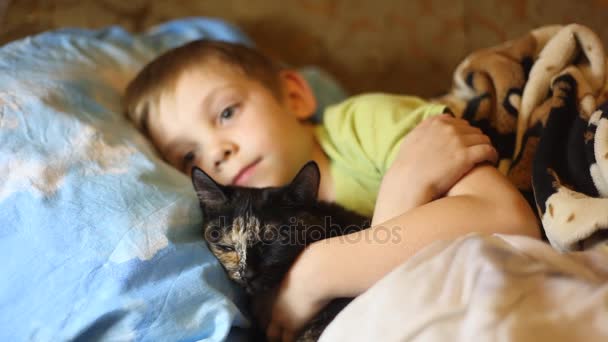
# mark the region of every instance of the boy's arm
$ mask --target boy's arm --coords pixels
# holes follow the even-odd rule
[[[403,213],[366,231],[349,234],[348,239],[336,237],[313,244],[304,253],[300,261],[302,269],[321,275],[317,277],[321,298],[354,297],[366,290],[384,275],[421,249],[434,241],[454,238],[473,232],[518,234],[539,237],[538,223],[535,216],[522,196],[496,168],[488,165],[482,165],[477,167],[460,180],[450,191],[449,195]]]
[[[394,161],[383,176],[375,206],[372,222],[372,226],[383,222],[404,212],[444,196],[457,193],[450,190],[463,176],[479,163],[486,161],[496,162],[497,152],[493,147],[489,138],[478,128],[470,126],[467,121],[446,115],[441,115],[426,119],[410,132],[400,144],[398,153]]]
[[[465,121],[445,116],[438,116],[424,121],[409,134],[403,141],[397,158],[383,178],[372,223],[372,228],[350,235],[346,238],[336,237],[312,245],[303,253],[302,264],[308,263],[325,277],[325,286],[321,286],[321,298],[330,298],[344,296],[356,296],[367,289],[384,275],[424,247],[437,240],[451,239],[473,232],[518,234],[539,237],[538,221],[527,202],[514,185],[493,166],[479,163],[494,158],[489,141],[478,129],[469,126]],[[352,264],[348,260],[357,260],[357,265]]]

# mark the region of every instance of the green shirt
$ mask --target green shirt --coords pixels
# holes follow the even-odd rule
[[[404,137],[419,123],[428,117],[442,113],[446,109],[444,105],[429,103],[418,97],[383,94],[366,94],[352,97],[336,105],[328,107],[325,111],[322,124],[316,127],[317,138],[322,148],[329,158],[336,203],[368,217],[372,216],[381,181],[383,176],[394,160]]]

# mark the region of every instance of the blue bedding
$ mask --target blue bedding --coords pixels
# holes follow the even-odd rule
[[[0,258],[2,262],[0,269],[0,341],[110,340],[115,341],[203,341],[244,340],[249,321],[244,312],[244,295],[226,276],[222,268],[206,247],[198,231],[202,220],[197,201],[189,179],[163,162],[151,146],[122,115],[121,94],[127,83],[144,63],[167,49],[200,37],[252,43],[240,30],[224,22],[205,18],[189,18],[163,24],[143,34],[135,35],[116,27],[99,30],[66,29],[44,33],[0,47]],[[317,69],[302,70],[311,83],[323,107],[345,97],[340,87]]]

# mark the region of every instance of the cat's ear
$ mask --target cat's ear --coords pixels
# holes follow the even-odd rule
[[[302,168],[287,187],[287,193],[290,200],[300,204],[313,202],[317,200],[320,181],[320,171],[317,164],[313,161],[308,161]]]
[[[223,190],[222,186],[214,181],[211,177],[198,167],[194,166],[191,173],[193,185],[201,206],[207,208],[216,208],[226,203],[227,201],[227,197]]]

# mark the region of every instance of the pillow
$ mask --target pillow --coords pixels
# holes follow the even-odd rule
[[[222,21],[206,18],[189,18],[166,23],[139,35],[131,34],[116,26],[99,30],[65,29],[44,33],[13,42],[0,48],[0,257],[3,261],[0,271],[0,340],[133,340],[142,341],[199,340],[204,341],[245,340],[245,330],[250,324],[244,313],[244,293],[228,279],[219,263],[208,250],[199,231],[202,219],[198,203],[189,179],[159,159],[153,148],[122,115],[121,96],[125,85],[147,61],[165,50],[201,37],[252,44],[250,40],[235,27]],[[302,70],[318,95],[321,107],[345,98],[344,91],[323,72],[315,68]]]

